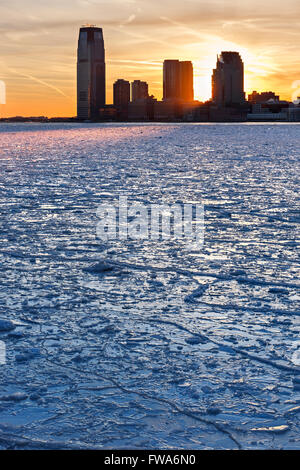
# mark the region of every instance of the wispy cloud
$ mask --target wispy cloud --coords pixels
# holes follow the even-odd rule
[[[46,87],[67,98],[70,99],[70,97],[64,93],[61,89],[50,83],[40,79],[36,77],[26,73],[20,72],[10,67],[7,67],[8,71],[9,71],[19,76],[35,82],[40,84]]]
[[[120,24],[122,25],[126,25],[131,23],[135,20],[136,16],[137,15],[133,14],[129,16],[125,21]]]

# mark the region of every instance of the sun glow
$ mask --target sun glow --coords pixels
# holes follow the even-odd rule
[[[195,100],[205,101],[211,99],[211,80],[212,72],[216,65],[217,57],[222,51],[238,51],[242,58],[245,68],[245,90],[247,94],[256,89],[262,90],[267,87],[268,77],[278,73],[279,69],[270,53],[253,50],[253,51],[239,44],[222,40],[220,37],[211,38],[208,45],[205,49],[205,53],[203,56],[203,43],[198,43],[190,44],[189,47],[193,50],[193,54],[197,54],[202,59],[193,60],[194,70],[194,84]],[[188,60],[192,60],[190,56]],[[199,52],[197,53],[197,48]]]

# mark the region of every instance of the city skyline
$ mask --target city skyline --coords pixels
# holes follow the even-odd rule
[[[1,116],[25,115],[76,116],[76,46],[79,28],[83,23],[92,21],[104,30],[106,48],[107,78],[107,103],[113,103],[113,84],[119,77],[129,81],[139,80],[149,82],[149,93],[158,99],[162,99],[162,69],[164,59],[178,59],[193,62],[195,99],[203,101],[211,98],[211,73],[216,63],[217,54],[224,50],[239,51],[245,65],[245,90],[247,95],[254,90],[263,91],[273,90],[284,99],[291,100],[293,83],[299,79],[297,40],[300,35],[297,25],[297,15],[300,11],[299,1],[287,0],[284,13],[280,2],[265,2],[264,7],[255,0],[240,6],[238,1],[187,2],[184,8],[177,2],[164,1],[162,6],[158,3],[139,0],[121,1],[88,0],[55,2],[49,8],[34,0],[27,2],[26,8],[17,0],[0,6],[3,22],[1,30],[0,63],[0,79],[7,84],[7,105],[1,107]],[[57,7],[57,14],[53,14],[53,5]]]

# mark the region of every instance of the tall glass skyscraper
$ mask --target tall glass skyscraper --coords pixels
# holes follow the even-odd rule
[[[106,75],[105,72],[105,52],[103,34],[102,28],[99,28],[92,25],[88,25],[80,28],[78,47],[77,78],[77,115],[79,119],[90,119],[98,116],[100,107],[105,106]]]

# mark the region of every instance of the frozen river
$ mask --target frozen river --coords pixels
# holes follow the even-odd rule
[[[300,391],[299,174],[300,126],[287,124],[215,125],[173,124],[141,125],[100,125],[52,124],[2,125],[0,129],[0,201],[1,209],[0,270],[0,342],[6,349],[6,363],[0,366],[0,448],[17,448],[246,449],[300,449]],[[200,250],[189,250],[182,241],[127,240],[103,242],[96,235],[98,205],[115,201],[121,194],[133,202],[166,204],[202,202],[205,207],[205,244]]]

